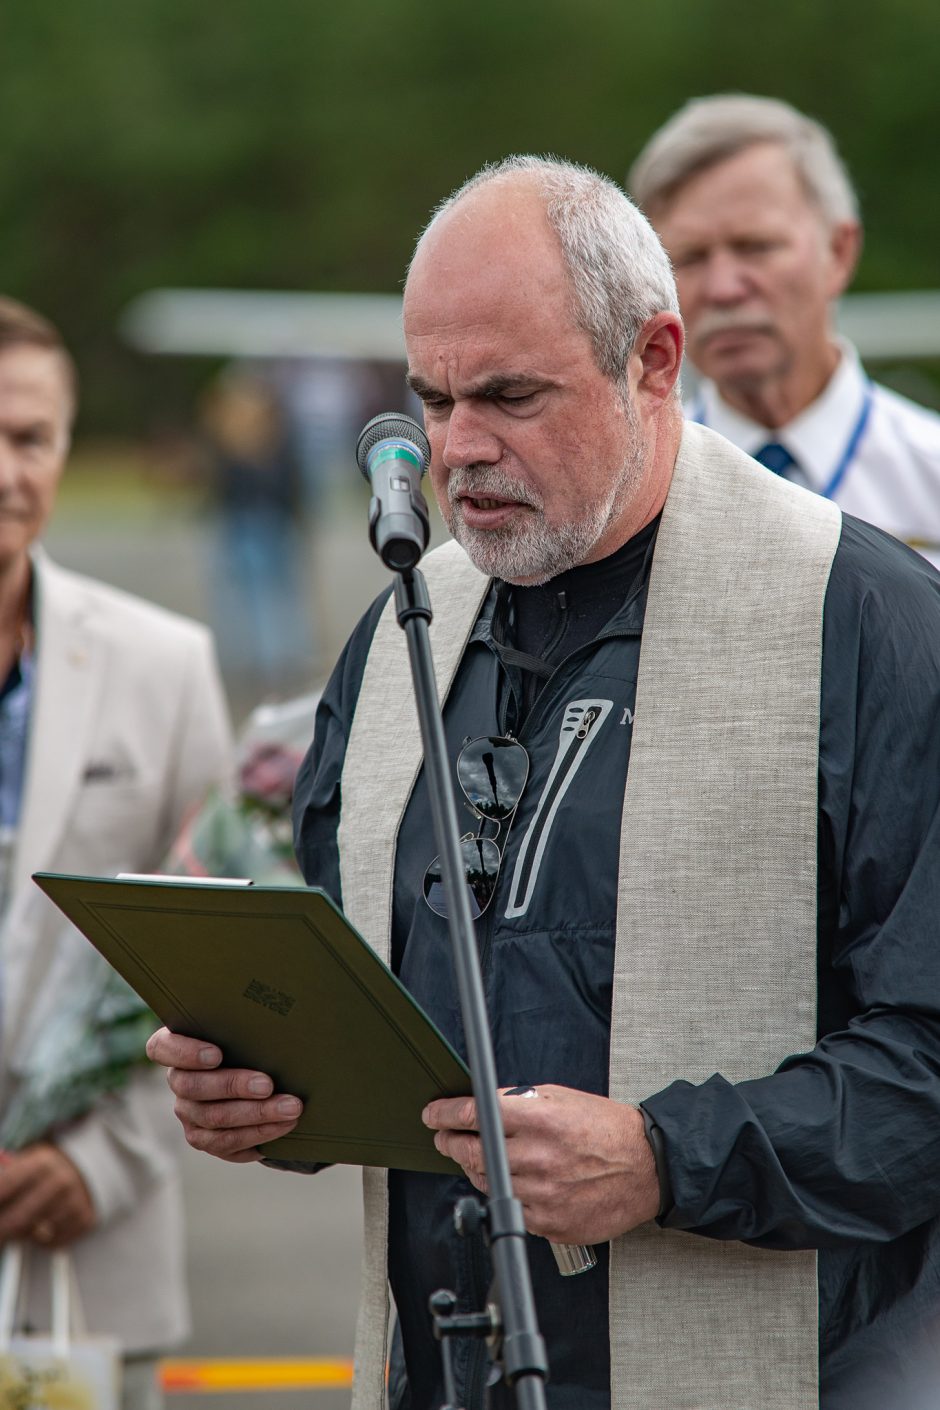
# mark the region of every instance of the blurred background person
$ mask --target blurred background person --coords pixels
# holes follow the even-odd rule
[[[376,397],[374,383],[380,381],[365,360],[320,356],[279,358],[270,363],[270,376],[286,411],[301,467],[305,510],[315,521],[322,511],[330,512],[329,498],[335,491],[347,488],[352,477],[350,459],[360,428],[370,417],[364,408],[378,401],[380,411],[386,404],[381,395]],[[405,385],[400,371],[392,403],[398,405]]]
[[[212,567],[213,614],[223,668],[239,690],[248,682],[265,694],[286,694],[310,683],[314,667],[313,629],[305,582],[301,522],[304,493],[302,468],[281,402],[271,382],[247,366],[235,364],[219,375],[203,396],[199,410],[200,445],[216,514],[217,532]]]
[[[834,332],[833,306],[853,277],[863,240],[856,195],[829,131],[785,102],[746,94],[721,94],[689,101],[653,135],[628,173],[628,188],[647,213],[672,258],[687,332],[687,354],[704,379],[687,408],[689,415],[716,430],[776,472],[835,500],[846,510],[889,531],[940,564],[940,416],[871,381],[852,346]]]
[[[107,875],[156,869],[185,815],[230,768],[230,728],[211,638],[205,627],[58,566],[35,544],[52,510],[69,448],[77,392],[74,366],[55,328],[40,315],[8,298],[0,298],[0,932],[3,1056],[0,1065],[0,1245],[16,1239],[28,1245],[28,1292],[19,1311],[22,1325],[49,1326],[49,1251],[70,1250],[89,1332],[118,1336],[125,1354],[125,1410],[143,1410],[155,1403],[155,1353],[179,1341],[188,1329],[176,1132],[164,1084],[141,1058],[150,1018],[81,936],[69,927],[29,878],[36,869]]]

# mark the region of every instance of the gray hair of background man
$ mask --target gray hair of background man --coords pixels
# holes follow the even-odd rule
[[[441,218],[470,193],[487,184],[529,176],[545,203],[548,222],[558,237],[572,288],[577,323],[590,337],[599,369],[617,383],[622,381],[628,359],[640,330],[651,317],[662,311],[678,312],[678,298],[669,260],[649,222],[614,182],[587,167],[553,158],[517,154],[486,166],[437,206],[416,247],[416,255],[424,238]]]
[[[652,136],[628,172],[627,185],[634,199],[650,213],[666,203],[691,176],[758,143],[775,142],[786,150],[808,195],[830,226],[845,221],[858,222],[859,212],[856,193],[830,133],[820,124],[781,100],[745,94],[722,94],[690,100]]]

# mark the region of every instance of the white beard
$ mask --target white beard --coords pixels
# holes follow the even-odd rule
[[[556,527],[545,520],[542,498],[523,482],[490,464],[464,466],[452,472],[447,483],[447,504],[441,508],[448,528],[480,572],[512,583],[541,584],[586,561],[639,479],[644,460],[637,421],[630,403],[626,414],[631,439],[620,475],[602,498],[585,506],[579,517]],[[514,501],[528,506],[518,521],[496,529],[479,529],[468,526],[464,520],[459,496],[469,493],[475,498]]]

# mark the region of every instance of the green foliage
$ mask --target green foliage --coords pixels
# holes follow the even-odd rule
[[[383,290],[397,287],[416,232],[433,203],[482,163],[515,150],[551,151],[590,163],[619,179],[648,132],[689,96],[732,88],[780,95],[815,114],[834,129],[862,192],[869,234],[859,287],[915,287],[939,283],[935,233],[940,215],[932,149],[938,114],[935,68],[940,22],[935,0],[836,0],[756,7],[748,0],[665,0],[641,7],[596,0],[479,0],[472,6],[450,0],[355,0],[328,5],[321,0],[34,0],[6,7],[0,21],[0,265],[4,289],[41,307],[63,325],[84,370],[86,425],[133,430],[181,391],[187,372],[134,361],[116,342],[115,321],[130,297],[156,285]]]

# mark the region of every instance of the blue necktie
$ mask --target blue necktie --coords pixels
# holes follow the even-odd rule
[[[774,473],[786,479],[793,478],[801,478],[798,471],[796,477],[792,473],[796,465],[795,457],[780,443],[770,442],[755,452],[753,457],[759,462]]]

